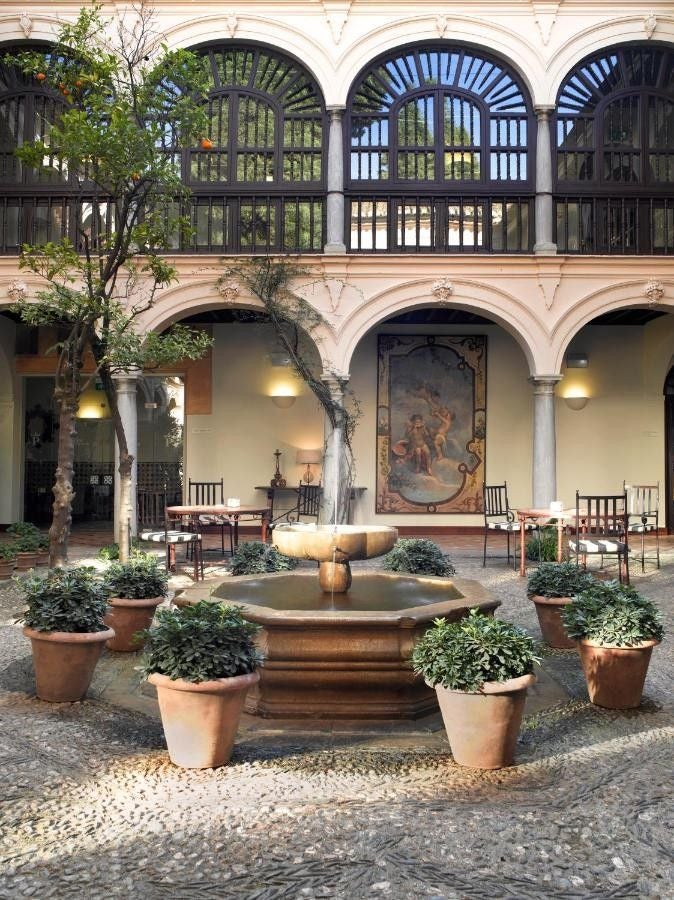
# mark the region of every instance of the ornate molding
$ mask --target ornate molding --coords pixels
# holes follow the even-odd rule
[[[431,292],[437,302],[449,302],[454,290],[453,285],[449,277],[446,276],[434,282],[431,288]]]
[[[644,288],[643,293],[646,298],[649,305],[650,306],[656,305],[662,301],[664,294],[664,286],[662,282],[654,279],[649,279]]]
[[[28,292],[28,287],[26,283],[16,279],[9,282],[7,289],[7,293],[11,301],[14,303],[24,300]]]
[[[241,293],[241,289],[238,283],[233,279],[229,278],[218,282],[217,289],[220,295],[228,302],[235,302]]]
[[[560,4],[559,2],[532,2],[532,6],[535,20],[540,32],[543,43],[546,47],[550,39],[552,29],[555,23]]]
[[[657,25],[657,17],[652,9],[644,19],[643,22],[644,31],[647,39],[651,39],[656,29]]]
[[[349,16],[352,0],[322,0],[323,7],[326,19],[331,31],[333,39],[336,45],[340,43],[343,31]]]
[[[27,11],[23,11],[19,17],[19,24],[26,38],[29,38],[33,30],[33,21],[31,17]]]
[[[449,17],[443,14],[435,16],[435,23],[437,32],[439,37],[444,37],[449,27]]]
[[[543,297],[546,309],[549,310],[552,306],[554,302],[557,290],[561,280],[561,271],[555,271],[547,273],[542,272],[538,274],[538,284]]]
[[[223,28],[227,37],[231,39],[234,37],[238,27],[238,18],[236,14],[230,12],[227,16],[223,24]]]

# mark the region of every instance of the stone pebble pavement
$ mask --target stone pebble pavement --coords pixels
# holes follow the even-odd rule
[[[103,657],[89,700],[71,704],[48,704],[35,699],[29,645],[13,620],[22,607],[14,586],[5,582],[0,595],[0,898],[99,898],[276,900],[282,898],[447,898],[674,898],[672,787],[672,597],[674,552],[668,549],[661,571],[636,572],[632,582],[663,609],[670,638],[654,651],[642,707],[626,712],[605,711],[589,704],[575,651],[553,651],[543,662],[545,688],[529,707],[518,749],[518,766],[491,773],[456,767],[437,719],[386,726],[363,723],[244,723],[231,765],[217,770],[185,771],[170,764],[150,689],[139,689],[135,702],[127,689],[136,658],[120,663],[118,653]],[[495,560],[482,570],[474,550],[452,552],[459,576],[479,578],[503,602],[498,614],[540,636],[533,606],[525,597],[525,581]]]

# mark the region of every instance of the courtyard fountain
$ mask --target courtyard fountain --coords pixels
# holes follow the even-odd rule
[[[265,660],[258,685],[249,692],[246,711],[266,717],[343,719],[384,718],[416,718],[437,709],[436,693],[412,673],[409,660],[415,641],[435,618],[459,619],[473,606],[490,613],[499,605],[479,583],[471,580],[397,574],[378,571],[350,571],[350,561],[369,559],[388,552],[397,540],[396,527],[351,525],[325,526],[290,524],[275,527],[272,542],[287,556],[319,562],[319,572],[306,570],[223,579],[210,593],[210,598],[242,606],[245,618],[262,625],[259,641]],[[196,602],[204,597],[204,587],[193,587],[184,592],[179,602]]]

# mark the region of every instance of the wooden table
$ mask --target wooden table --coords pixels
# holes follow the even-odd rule
[[[243,505],[235,507],[219,504],[217,505],[183,505],[167,506],[166,514],[169,519],[180,519],[189,518],[194,531],[200,531],[199,517],[203,515],[229,518],[233,524],[233,530],[234,548],[238,546],[239,517],[261,517],[261,541],[266,543],[269,520],[269,510],[268,506]]]
[[[548,508],[518,508],[516,512],[520,526],[520,566],[519,573],[521,577],[525,577],[525,555],[526,551],[525,542],[526,531],[525,527],[527,522],[543,523],[552,519],[556,519],[557,533],[557,562],[561,562],[563,558],[563,533],[566,521],[574,519],[576,515],[576,509],[565,509],[557,511],[552,511]]]

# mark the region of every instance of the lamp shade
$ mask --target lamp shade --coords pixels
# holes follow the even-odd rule
[[[322,458],[322,449],[298,449],[296,455],[296,463],[301,464],[316,464],[321,462]]]

